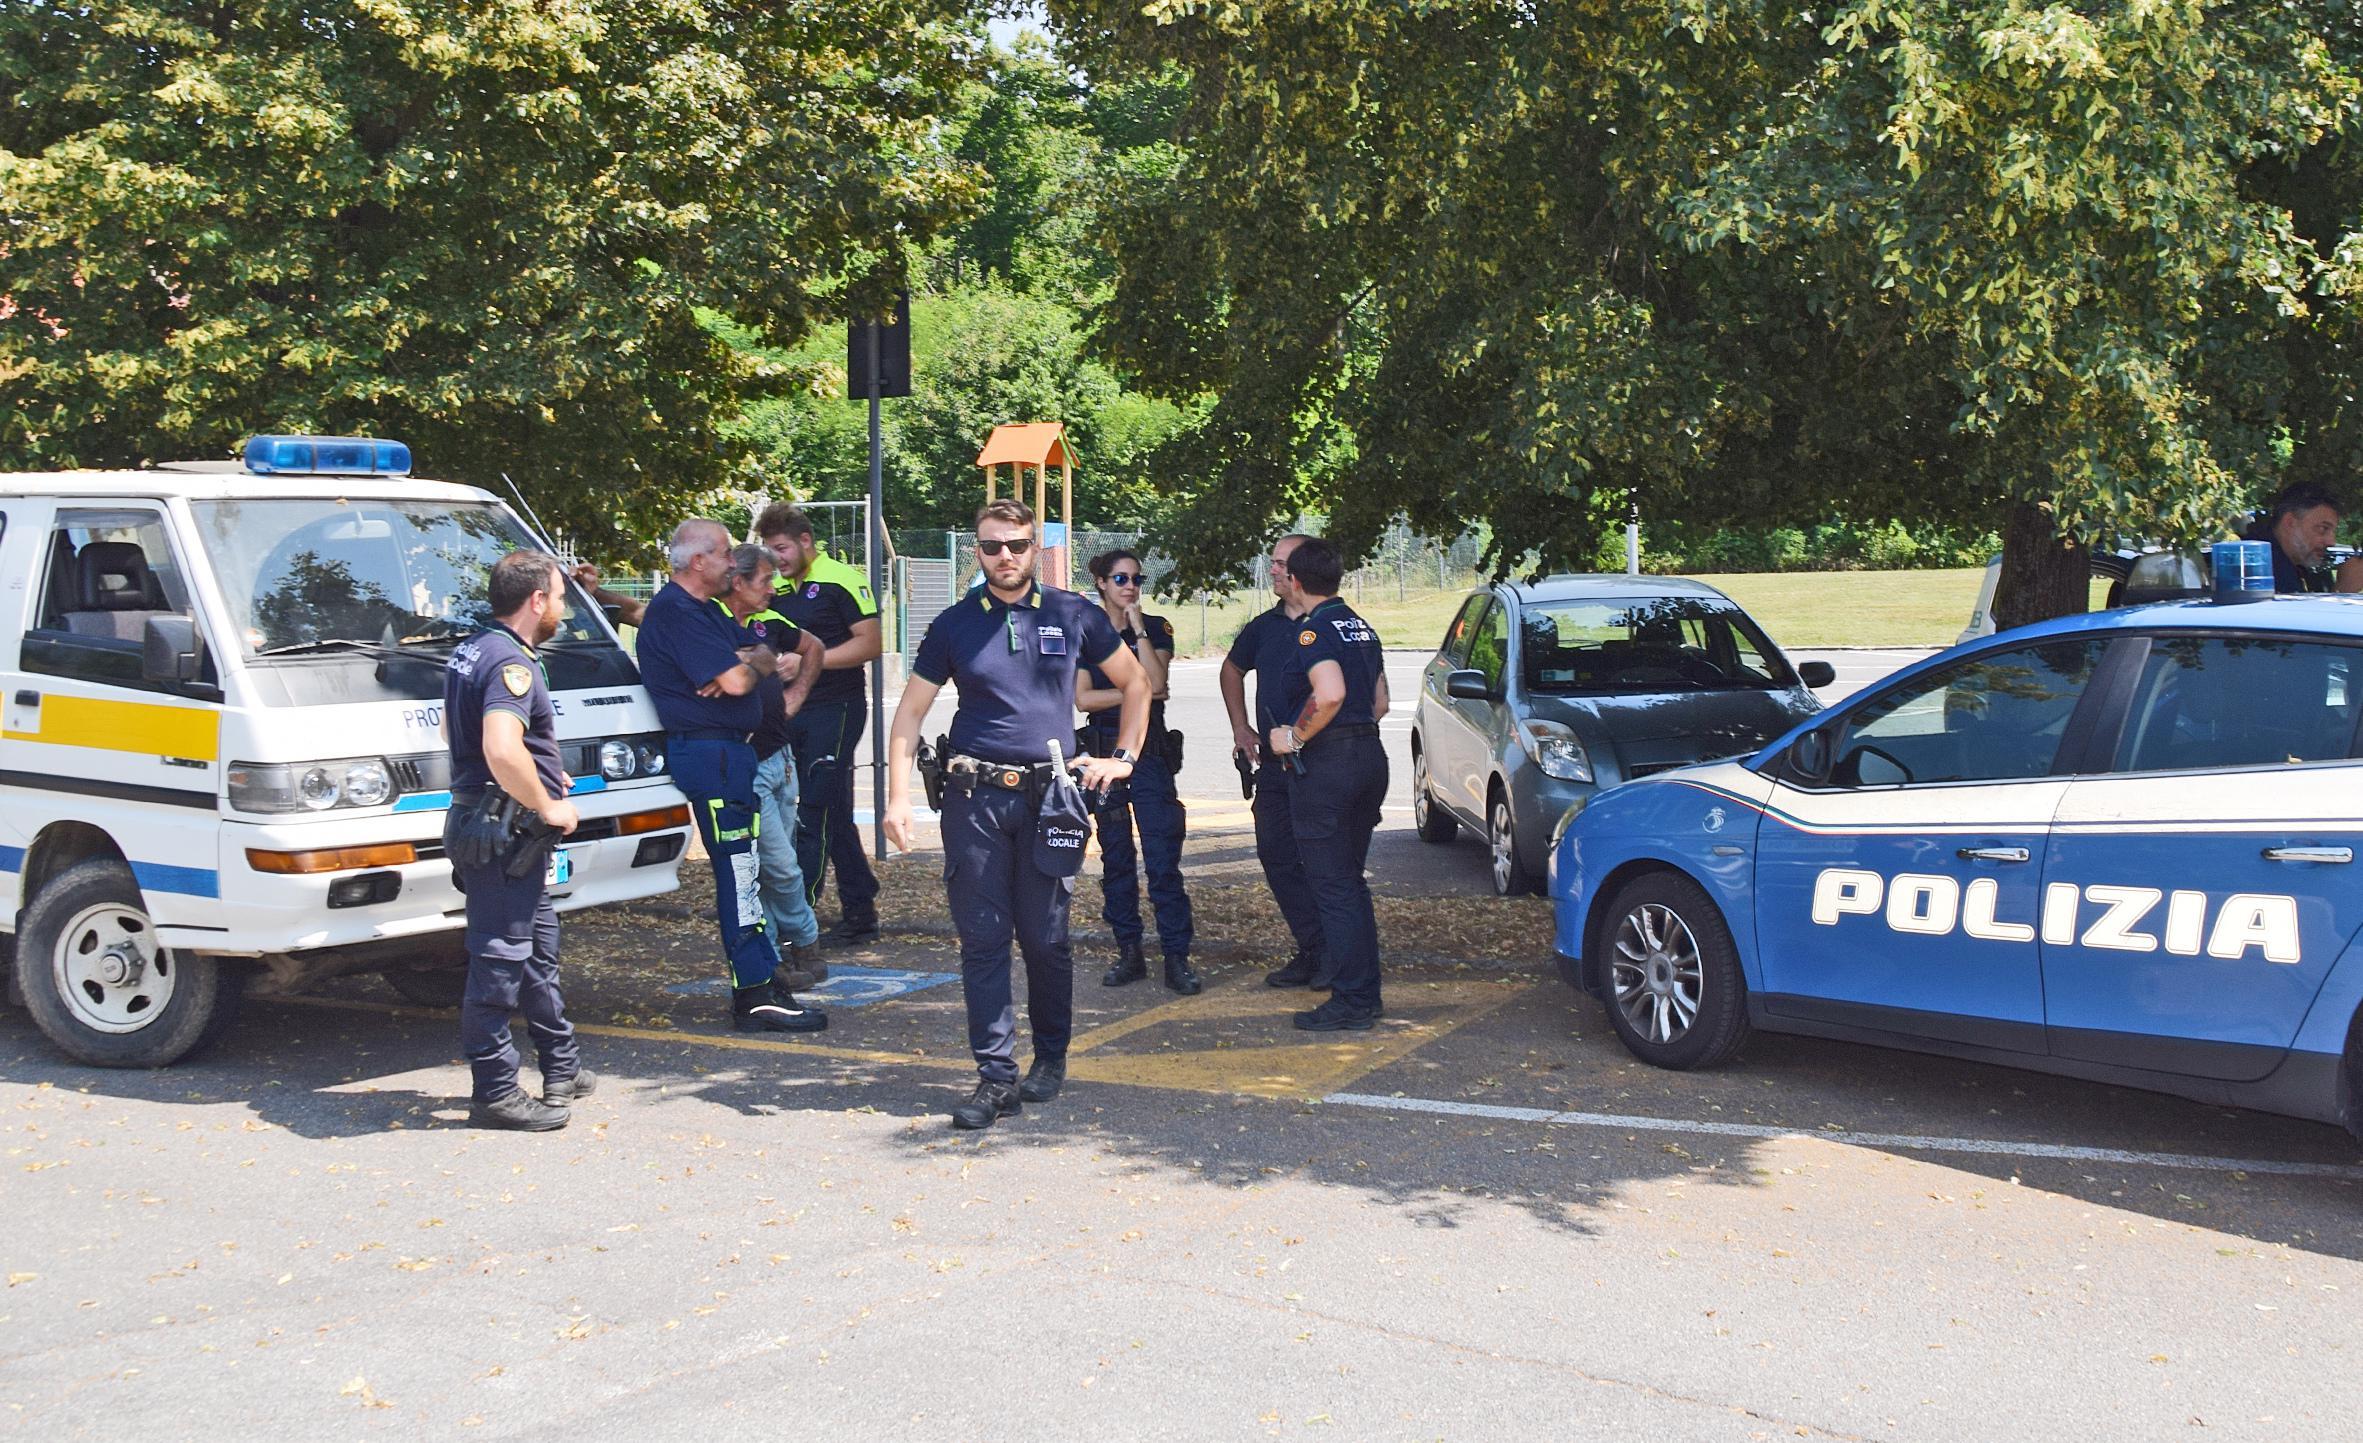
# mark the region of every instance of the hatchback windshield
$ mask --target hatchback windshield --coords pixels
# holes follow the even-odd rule
[[[235,643],[255,666],[316,665],[337,660],[366,665],[401,693],[440,689],[440,662],[457,640],[489,625],[486,576],[502,554],[536,545],[509,515],[488,503],[324,499],[206,500],[191,506],[226,603]],[[600,684],[628,674],[631,667],[611,638],[587,615],[577,591],[562,629],[545,648],[553,686]],[[392,678],[389,671],[427,671],[427,676]],[[355,699],[342,691],[330,699]]]
[[[1730,605],[1694,597],[1588,599],[1530,604],[1522,615],[1521,676],[1528,692],[1550,694],[1634,693],[1783,688],[1796,684],[1788,668],[1743,613]]]

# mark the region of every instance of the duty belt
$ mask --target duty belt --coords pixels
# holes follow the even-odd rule
[[[1334,725],[1325,728],[1311,738],[1305,739],[1304,746],[1313,746],[1334,738],[1374,737],[1380,734],[1380,727],[1374,723]]]
[[[968,779],[973,784],[981,784],[1012,791],[1024,791],[1049,772],[1049,763],[1001,763],[964,755],[955,754],[949,758],[945,768],[949,776]]]

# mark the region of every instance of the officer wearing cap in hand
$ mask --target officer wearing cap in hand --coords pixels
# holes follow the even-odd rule
[[[545,552],[513,551],[494,565],[487,580],[491,627],[459,643],[447,664],[443,729],[451,751],[451,808],[446,817],[446,851],[465,899],[468,978],[461,1009],[462,1045],[473,1075],[470,1122],[479,1127],[547,1132],[567,1125],[572,1099],[590,1094],[596,1080],[579,1066],[576,1038],[564,1013],[559,984],[559,924],[547,891],[547,863],[537,849],[523,875],[513,877],[506,856],[464,845],[457,832],[473,823],[488,794],[505,795],[554,834],[571,834],[580,823],[559,758],[553,707],[535,648],[556,634],[567,612],[561,563]],[[521,1009],[536,1047],[544,1082],[539,1100],[520,1089],[510,1017]]]
[[[976,545],[986,584],[937,616],[922,641],[892,724],[886,837],[907,852],[914,842],[910,779],[921,723],[944,683],[958,684],[942,817],[947,898],[960,939],[969,1041],[981,1078],[972,1096],[951,1113],[955,1127],[975,1130],[1058,1094],[1072,1025],[1072,960],[1068,937],[1069,912],[1088,822],[1063,810],[1073,785],[1054,773],[1054,755],[1072,742],[1077,667],[1095,666],[1121,697],[1116,742],[1108,756],[1081,759],[1083,785],[1101,791],[1129,776],[1147,728],[1149,688],[1139,662],[1123,645],[1100,607],[1073,593],[1037,584],[1038,536],[1033,510],[1010,498],[989,503],[977,514]],[[1013,935],[1027,969],[1035,1057],[1021,1085],[1015,1065],[1011,949]]]

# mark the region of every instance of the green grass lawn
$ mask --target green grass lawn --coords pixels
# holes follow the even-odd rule
[[[1876,646],[1950,646],[1967,622],[1982,578],[1979,568],[1944,570],[1825,572],[1708,575],[1695,578],[1720,588],[1751,613],[1777,643],[1785,647]],[[1374,626],[1390,648],[1434,646],[1467,592],[1461,589],[1404,591],[1373,585],[1357,600],[1350,585],[1346,597]],[[1269,593],[1240,593],[1204,606],[1185,600],[1150,604],[1173,622],[1182,654],[1219,654],[1248,618],[1269,604]]]

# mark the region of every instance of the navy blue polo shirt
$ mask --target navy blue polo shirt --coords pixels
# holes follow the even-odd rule
[[[482,741],[484,716],[494,712],[507,712],[525,723],[524,743],[548,797],[565,795],[552,703],[541,664],[533,651],[508,629],[497,624],[458,643],[448,661],[444,698],[452,761],[451,790],[465,801],[497,787],[485,758]]]
[[[1295,723],[1313,692],[1309,677],[1312,667],[1322,661],[1338,662],[1344,677],[1345,695],[1338,711],[1324,728],[1376,723],[1376,689],[1383,670],[1383,653],[1376,631],[1339,598],[1329,598],[1292,625],[1295,630],[1284,633],[1287,654],[1276,670],[1259,679],[1259,699],[1274,692],[1282,715],[1270,725],[1285,726]]]
[[[762,722],[762,704],[758,695],[700,697],[697,690],[739,664],[738,650],[756,641],[723,610],[694,597],[676,582],[668,582],[648,604],[637,637],[637,659],[661,725],[670,732],[716,728],[752,734]]]
[[[1293,709],[1283,710],[1280,689],[1280,669],[1297,647],[1296,637],[1301,628],[1281,604],[1277,603],[1251,620],[1237,633],[1226,659],[1241,672],[1257,674],[1255,714],[1257,735],[1266,737],[1272,728],[1291,725],[1298,713]]]
[[[1152,650],[1171,656],[1175,648],[1174,633],[1168,620],[1160,616],[1144,615],[1143,626]],[[1086,724],[1092,729],[1113,733],[1119,729],[1121,705],[1088,713]],[[1166,729],[1165,702],[1152,698],[1148,723],[1149,735],[1155,737]],[[1099,666],[1088,666],[1089,683],[1093,688],[1105,689],[1113,685]],[[1129,650],[1138,644],[1142,634],[1127,626],[1118,633],[1120,643]]]
[[[965,597],[936,617],[919,646],[911,673],[935,685],[957,683],[958,701],[949,734],[953,751],[993,762],[1023,764],[1048,762],[1051,740],[1069,752],[1073,743],[1075,678],[1078,666],[1104,664],[1122,644],[1102,608],[1073,592],[1038,585],[1016,604],[1004,603],[987,588]]]

